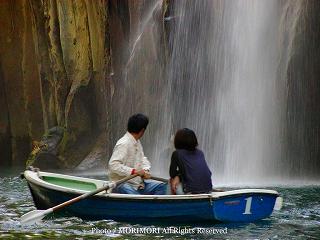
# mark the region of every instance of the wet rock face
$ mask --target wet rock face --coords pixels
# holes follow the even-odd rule
[[[60,168],[64,164],[58,156],[58,148],[61,141],[64,135],[64,129],[60,127],[54,127],[49,129],[47,133],[43,136],[40,142],[33,142],[34,147],[28,158],[26,165],[29,166],[33,166],[41,169],[42,170],[46,170],[54,168]]]
[[[108,79],[105,74],[109,67],[108,59],[109,55],[109,48],[106,39],[106,32],[107,10],[106,1],[53,1],[21,0],[11,1],[0,1],[0,20],[2,28],[0,35],[0,79],[1,93],[0,102],[1,106],[0,129],[0,156],[2,160],[0,164],[7,165],[24,165],[32,147],[32,140],[39,140],[50,128],[57,126],[65,128],[57,153],[58,158],[62,161],[57,164],[69,167],[74,167],[88,154],[96,142],[101,130],[105,130],[108,105]]]
[[[320,44],[319,46],[320,32],[319,26],[320,20],[319,12],[320,10],[320,2],[315,0],[306,1],[297,24],[296,37],[293,44],[294,51],[290,60],[288,70],[288,96],[287,119],[287,156],[289,166],[299,166],[292,173],[293,176],[307,175],[312,178],[316,179],[319,175],[320,165],[320,149],[319,145],[320,139],[320,83],[319,79],[320,73]]]
[[[47,1],[29,0],[2,0],[0,4],[0,21],[1,25],[0,38],[0,102],[1,106],[0,125],[0,165],[25,165],[29,155],[33,148],[32,143],[34,139],[38,141],[48,134],[49,129],[56,127],[64,128],[63,134],[55,152],[56,158],[52,158],[57,167],[72,168],[76,166],[84,159],[90,166],[94,165],[93,156],[99,156],[100,160],[105,161],[113,147],[114,142],[108,143],[111,137],[118,138],[119,132],[123,133],[125,125],[119,124],[127,121],[127,115],[132,113],[121,113],[117,110],[113,110],[121,117],[110,117],[111,109],[128,102],[117,102],[123,92],[119,91],[124,85],[126,80],[123,76],[123,67],[127,64],[130,53],[127,48],[132,46],[142,19],[145,15],[144,11],[149,8],[150,1],[116,1],[98,0],[63,1],[51,0]],[[150,75],[145,75],[142,70],[137,77],[140,83],[144,83],[150,79]],[[152,59],[157,59],[157,53],[151,52]],[[161,13],[159,19],[159,26],[163,25]],[[112,135],[110,129],[117,129]],[[39,167],[41,158],[37,160]],[[146,49],[144,54],[149,54]],[[140,61],[137,66],[142,66]],[[159,0],[160,9],[162,4]],[[156,65],[160,72],[161,68]]]
[[[41,103],[39,79],[37,73],[35,55],[33,47],[31,24],[27,24],[31,19],[30,12],[25,11],[26,1],[1,1],[0,6],[0,20],[1,24],[0,43],[0,57],[1,73],[0,77],[1,93],[1,123],[1,144],[8,146],[1,148],[1,160],[3,156],[8,157],[9,153],[11,159],[4,162],[14,165],[21,165],[25,160],[30,150],[30,140],[41,136],[43,131],[42,110]]]

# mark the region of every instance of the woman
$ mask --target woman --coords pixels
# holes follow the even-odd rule
[[[198,143],[195,133],[191,130],[187,128],[184,128],[177,131],[174,139],[174,143],[176,150],[172,154],[170,168],[170,182],[173,195],[176,194],[180,184],[181,183],[184,194],[193,194],[208,193],[212,191],[211,173],[205,160],[204,154],[201,150],[197,149]]]

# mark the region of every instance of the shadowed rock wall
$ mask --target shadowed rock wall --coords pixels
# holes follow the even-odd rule
[[[106,74],[109,68],[110,51],[106,29],[107,24],[107,1],[67,1],[9,0],[0,2],[0,22],[2,30],[0,34],[1,68],[0,83],[1,87],[1,111],[0,126],[1,164],[23,165],[32,147],[31,140],[39,140],[44,133],[54,126],[59,126],[65,128],[62,140],[58,147],[58,160],[61,167],[74,167],[89,154],[95,145],[101,145],[101,141],[107,142],[106,131],[105,132],[109,98],[109,79]],[[105,137],[99,137],[102,133]]]
[[[306,176],[316,179],[319,175],[320,171],[320,82],[320,46],[319,42],[320,36],[320,17],[319,13],[320,9],[320,2],[316,0],[303,1],[304,5],[301,15],[297,23],[296,32],[296,37],[293,43],[293,52],[289,63],[287,75],[288,79],[288,94],[287,117],[287,163],[284,167],[290,171],[292,177],[298,177],[302,178]]]
[[[64,168],[73,168],[81,162],[80,168],[92,167],[98,162],[105,163],[114,143],[109,144],[110,138],[119,138],[119,132],[125,131],[125,124],[128,113],[119,112],[116,108],[123,93],[120,89],[126,84],[127,79],[123,78],[123,69],[127,63],[130,56],[131,48],[147,9],[152,5],[150,1],[82,0],[73,1],[65,0],[2,0],[0,4],[0,102],[1,106],[0,125],[0,165],[24,166],[32,148],[34,153],[39,153],[33,145],[33,141],[42,139],[41,147],[50,144],[49,149],[40,149],[41,157],[48,153],[56,153],[55,157],[51,156],[50,159],[56,162],[52,165]],[[148,76],[141,70],[139,75],[134,77],[142,83],[148,82],[151,72]],[[56,138],[50,143],[51,135],[61,136],[61,128],[63,132],[62,138]],[[152,52],[150,55],[154,62],[158,57],[157,52]],[[163,17],[161,13],[157,18],[161,26]],[[144,51],[142,55],[148,55],[148,48],[143,47]],[[118,113],[111,118],[110,111]],[[159,73],[163,70],[155,65]],[[141,61],[135,65],[141,67]],[[49,167],[53,163],[45,162]],[[29,160],[34,160],[32,155]],[[113,135],[111,129],[115,129]],[[161,7],[162,2],[158,1]]]

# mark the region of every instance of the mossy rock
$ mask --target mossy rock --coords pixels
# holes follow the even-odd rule
[[[36,142],[33,150],[30,154],[27,161],[26,165],[27,167],[33,165],[31,166],[37,167],[43,169],[49,169],[60,168],[61,166],[61,159],[57,156],[58,151],[58,147],[63,137],[65,130],[61,127],[57,126],[48,130],[43,136],[40,142]]]

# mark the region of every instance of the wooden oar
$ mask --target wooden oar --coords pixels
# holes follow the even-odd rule
[[[165,183],[169,182],[169,180],[164,178],[153,176],[152,176],[149,178],[157,181],[165,182]],[[212,192],[224,192],[224,190],[222,189],[212,189]]]
[[[109,188],[113,188],[119,185],[120,184],[125,182],[133,178],[138,176],[138,174],[134,174],[115,182],[111,182],[107,185],[100,188],[92,192],[86,193],[74,198],[60,204],[51,208],[44,210],[34,210],[23,215],[20,220],[22,225],[23,224],[31,224],[35,223],[43,218],[47,215],[53,212],[70,205],[74,203],[94,195],[105,190],[108,190]]]
[[[149,178],[157,181],[158,181],[167,183],[169,180],[164,178],[153,176],[152,176]]]

